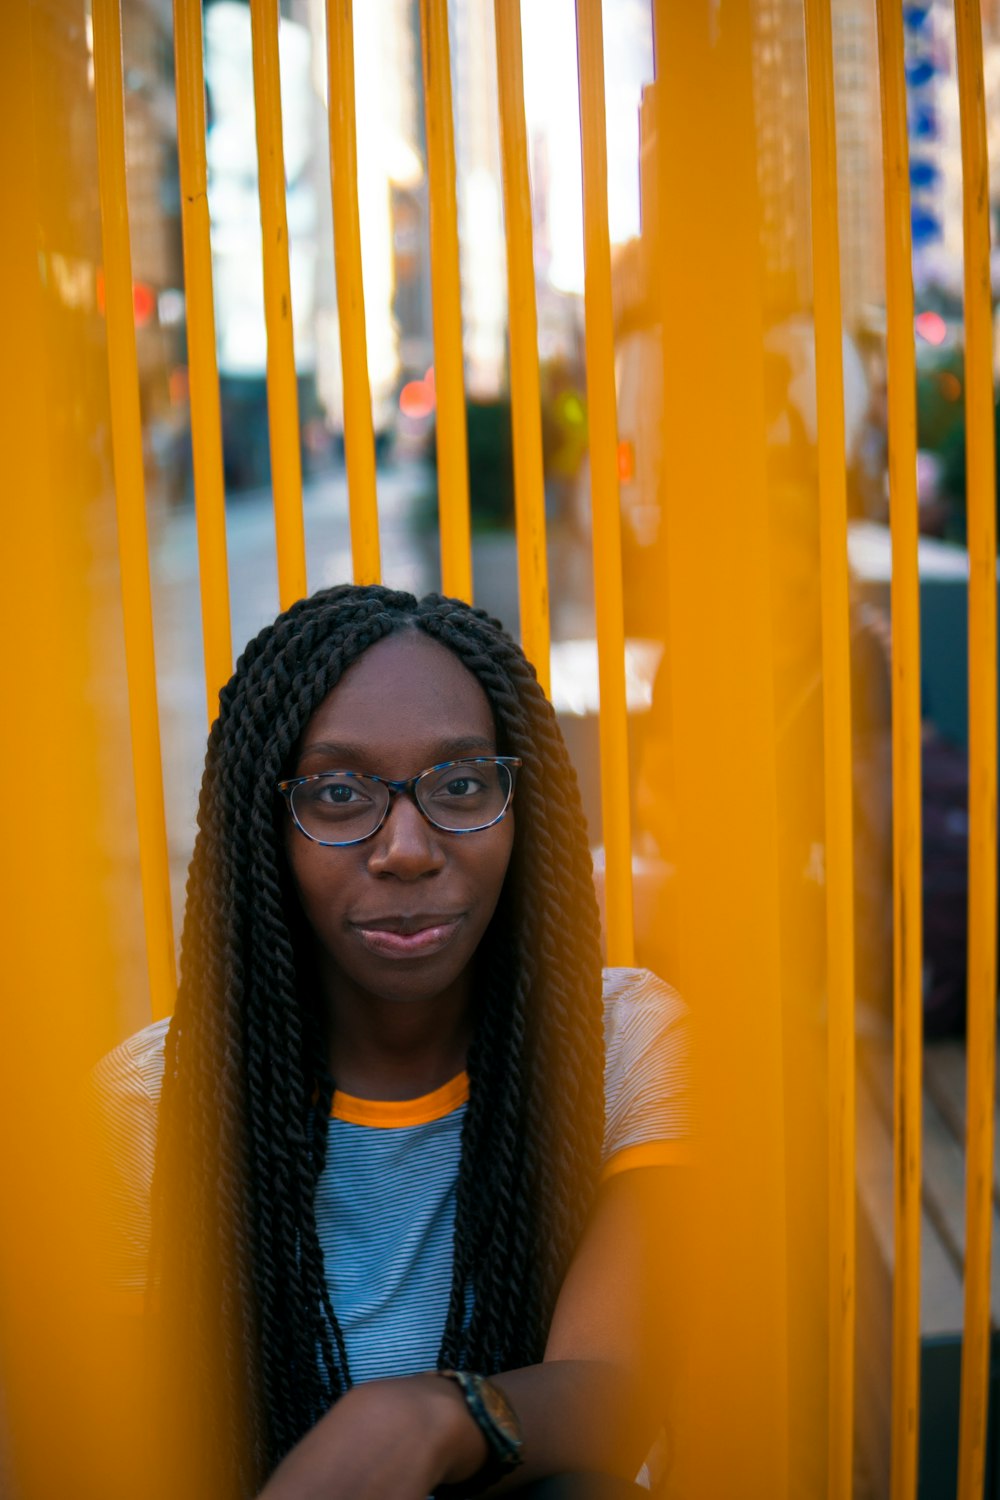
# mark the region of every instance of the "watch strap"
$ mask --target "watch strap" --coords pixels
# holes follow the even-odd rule
[[[435,1492],[436,1500],[447,1500],[450,1496],[474,1495],[496,1483],[522,1462],[522,1437],[519,1422],[510,1404],[499,1388],[482,1375],[472,1372],[446,1369],[438,1372],[441,1377],[452,1381],[459,1387],[469,1412],[482,1432],[487,1444],[488,1454],[484,1465],[472,1476],[458,1485],[439,1486]],[[503,1413],[502,1420],[491,1411],[491,1405]]]

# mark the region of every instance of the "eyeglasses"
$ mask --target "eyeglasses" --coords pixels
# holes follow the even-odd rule
[[[429,824],[442,831],[458,834],[473,833],[491,827],[504,817],[512,800],[516,771],[523,763],[516,757],[475,757],[439,763],[410,778],[399,781],[347,770],[334,770],[285,780],[277,783],[277,790],[286,800],[296,825],[305,836],[320,844],[335,847],[359,843],[375,834],[387,818],[394,795],[408,794]]]

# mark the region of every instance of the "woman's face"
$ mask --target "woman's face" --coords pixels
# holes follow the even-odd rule
[[[458,835],[432,827],[408,795],[395,795],[382,828],[361,843],[331,848],[310,840],[287,817],[286,852],[303,909],[319,946],[321,972],[328,992],[341,1001],[351,995],[401,1001],[427,1001],[458,992],[464,1000],[472,958],[496,907],[509,862],[514,834],[513,810],[490,828]],[[367,650],[347,671],[310,720],[302,739],[293,775],[345,769],[402,781],[444,760],[498,753],[490,704],[478,682],[453,653],[418,630],[390,635]]]

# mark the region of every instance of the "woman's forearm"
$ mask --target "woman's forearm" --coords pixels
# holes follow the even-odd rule
[[[488,1457],[488,1446],[457,1385],[432,1373],[369,1383],[350,1390],[292,1451],[266,1485],[259,1500],[397,1500],[421,1500],[438,1485],[461,1486],[474,1480]],[[633,1383],[614,1366],[595,1361],[550,1361],[492,1377],[513,1406],[523,1431],[523,1465],[488,1492],[498,1494],[545,1475],[566,1471],[594,1470],[633,1478],[652,1436]]]
[[[650,1401],[637,1380],[613,1364],[590,1360],[562,1360],[543,1363],[492,1377],[510,1401],[522,1425],[524,1462],[513,1475],[496,1488],[497,1494],[548,1474],[570,1471],[596,1471],[634,1479],[653,1440],[657,1420],[650,1415]]]

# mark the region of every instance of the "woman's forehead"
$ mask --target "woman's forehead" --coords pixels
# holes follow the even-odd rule
[[[408,775],[439,758],[490,751],[495,748],[495,726],[489,702],[478,680],[449,649],[419,631],[403,631],[380,640],[354,662],[312,715],[300,746],[300,757],[313,749],[348,749],[375,757],[402,758]],[[425,756],[421,766],[409,762]],[[368,769],[380,770],[371,758]]]

